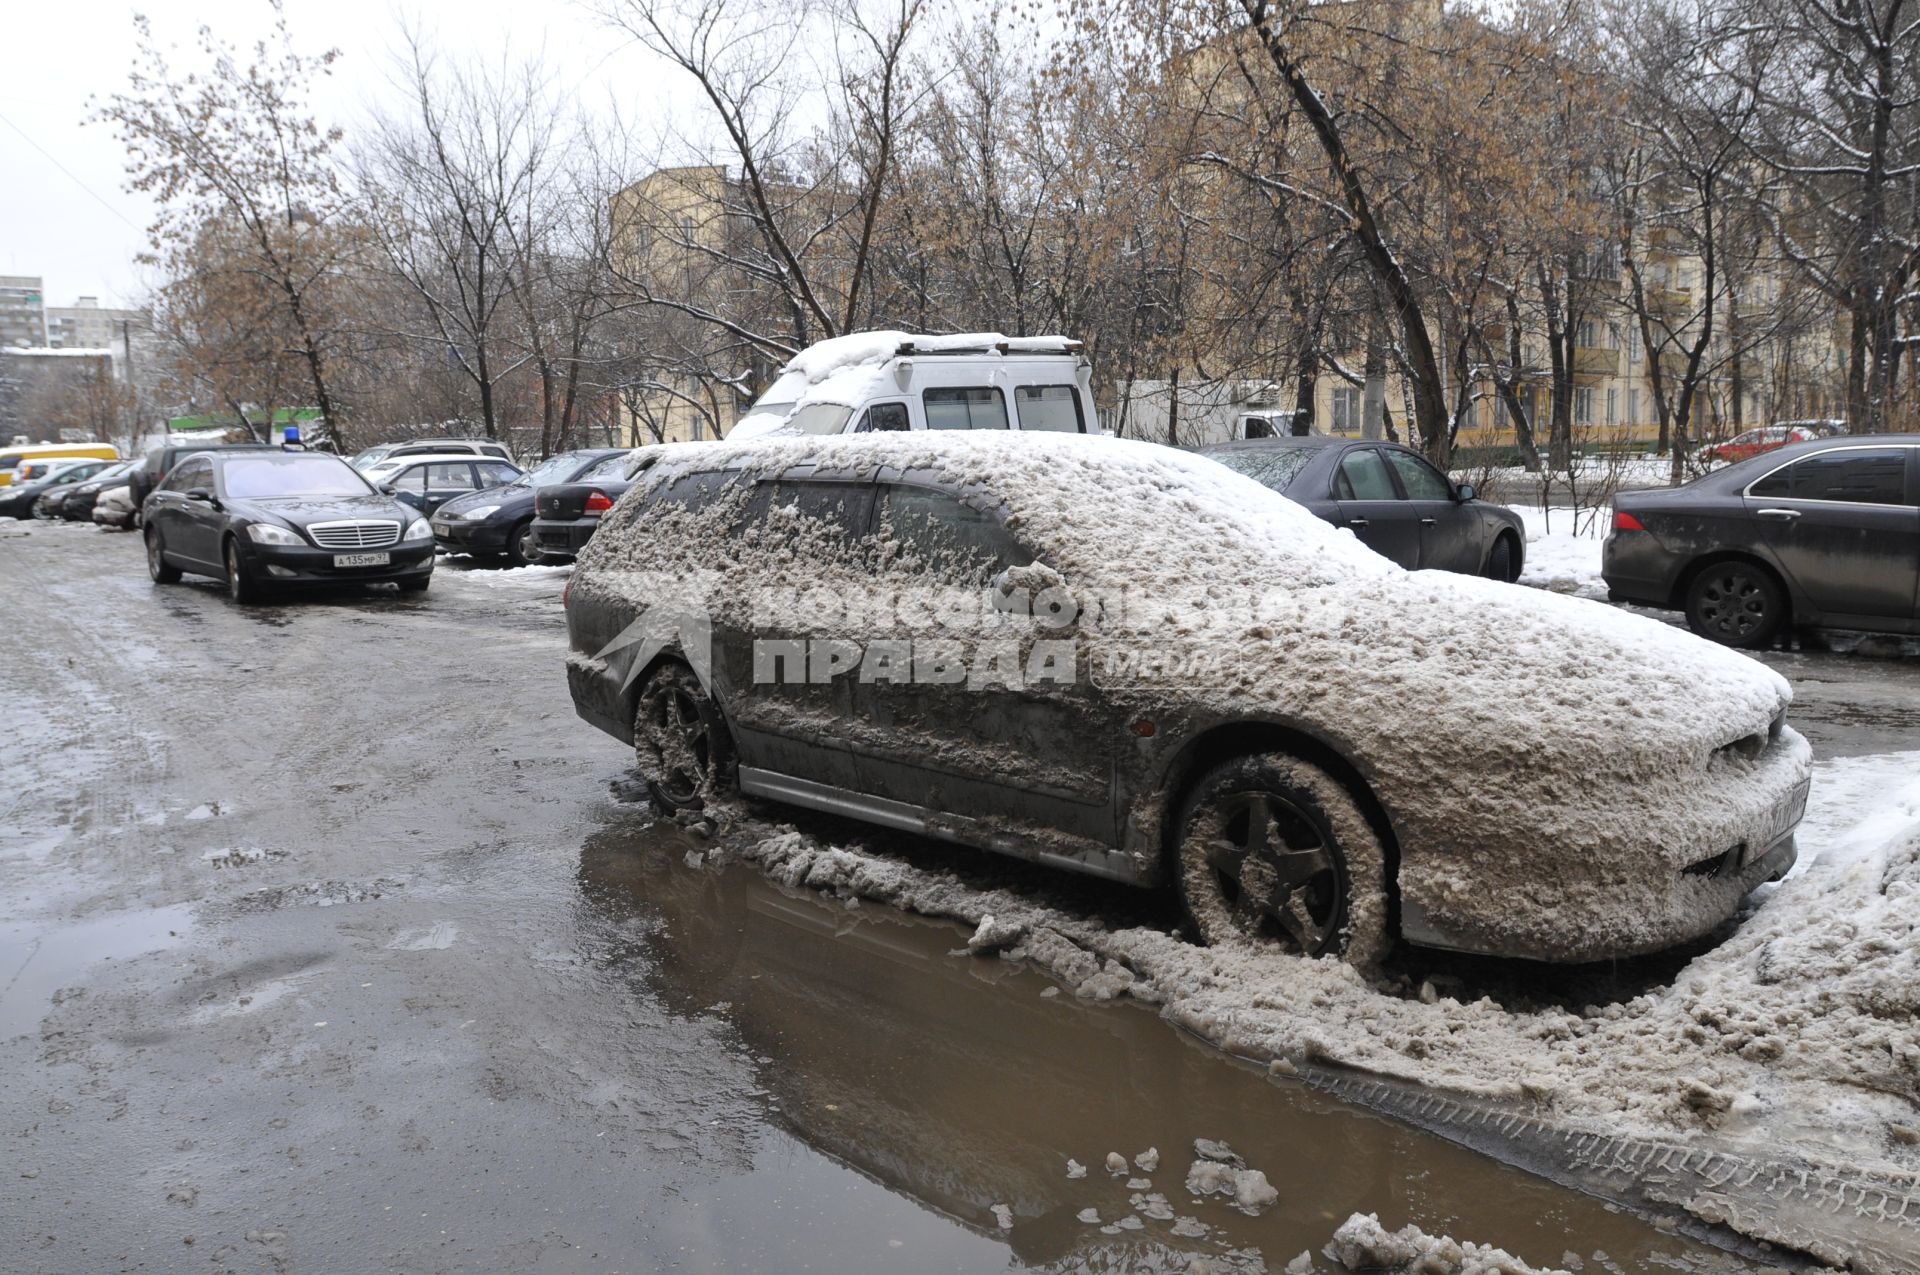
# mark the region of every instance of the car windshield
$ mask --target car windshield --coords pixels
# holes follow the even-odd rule
[[[573,471],[583,462],[578,453],[561,453],[553,456],[512,480],[508,485],[534,487],[566,481]]]
[[[836,434],[841,433],[852,414],[852,407],[826,403],[815,403],[801,407],[786,420],[785,427],[788,432],[804,434]]]
[[[224,468],[226,495],[238,499],[295,496],[361,496],[369,493],[368,483],[337,457],[314,454],[291,453],[282,455],[271,454],[229,459]]]
[[[1287,488],[1315,454],[1314,450],[1304,447],[1266,446],[1206,452],[1207,457],[1255,480],[1272,490],[1284,494]]]
[[[384,459],[393,450],[392,445],[379,445],[362,451],[351,458],[348,463],[356,469],[364,470]]]

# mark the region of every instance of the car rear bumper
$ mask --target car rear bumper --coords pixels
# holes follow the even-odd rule
[[[1663,546],[1652,533],[1644,531],[1627,531],[1610,534],[1603,545],[1601,574],[1608,591],[1609,600],[1633,602],[1656,607],[1671,606],[1674,586],[1681,566],[1680,560]]]
[[[586,545],[598,527],[599,518],[595,516],[568,520],[536,518],[533,523],[535,542],[543,555],[574,556]]]
[[[276,585],[371,583],[420,579],[432,572],[435,549],[431,543],[419,543],[360,552],[387,554],[388,563],[366,566],[337,566],[335,558],[350,551],[251,543],[240,537],[241,558],[261,582]]]

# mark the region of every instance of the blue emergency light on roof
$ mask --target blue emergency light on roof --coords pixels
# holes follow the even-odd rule
[[[283,445],[296,446],[302,443],[299,426],[295,424],[290,424],[284,427],[283,440]]]

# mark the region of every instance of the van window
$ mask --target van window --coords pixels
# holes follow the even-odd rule
[[[951,388],[928,388],[922,394],[928,429],[970,430],[975,429],[1008,429],[1008,423],[1003,396],[995,387],[955,387]]]
[[[826,403],[818,403],[805,406],[796,411],[786,422],[786,428],[794,432],[820,435],[841,433],[852,414],[850,407]]]
[[[1070,385],[1023,386],[1015,386],[1014,396],[1020,428],[1024,431],[1086,432],[1076,389]]]
[[[853,432],[857,433],[906,431],[912,429],[907,404],[898,402],[875,403],[863,413]]]

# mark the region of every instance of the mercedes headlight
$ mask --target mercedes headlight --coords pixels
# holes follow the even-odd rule
[[[432,532],[428,521],[423,518],[415,518],[407,528],[402,541],[410,542],[432,539]]]
[[[287,546],[302,546],[305,542],[301,536],[294,532],[284,528],[264,523],[252,523],[246,529],[249,538],[256,543]]]

